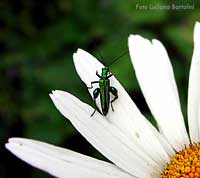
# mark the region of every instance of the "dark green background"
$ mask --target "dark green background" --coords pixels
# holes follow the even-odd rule
[[[182,103],[182,108],[185,116],[186,114],[187,88],[189,68],[193,49],[193,28],[196,20],[200,20],[199,4],[198,1],[186,0],[173,1],[159,0],[146,1],[110,0],[100,0],[96,1],[90,0],[54,0],[50,1],[16,0],[11,1],[1,0],[0,5],[0,122],[0,178],[7,178],[17,177],[24,178],[38,178],[52,177],[45,173],[29,166],[15,157],[3,148],[9,137],[25,137],[43,141],[54,144],[102,159],[105,159],[87,142],[55,108],[48,95],[54,89],[60,89],[72,93],[86,102],[91,104],[92,100],[87,91],[85,86],[80,80],[73,65],[72,58],[73,53],[79,48],[85,49],[92,54],[98,57],[98,49],[102,53],[104,58],[102,61],[105,65],[110,63],[113,59],[119,56],[127,50],[127,39],[130,34],[140,34],[150,39],[156,38],[162,41],[167,49],[174,68]],[[154,121],[150,114],[140,90],[134,74],[129,55],[127,55],[111,66],[111,70],[124,86],[143,113],[153,122]],[[136,4],[143,5],[153,4],[157,5],[168,4],[172,3],[181,4],[195,4],[195,10],[136,10]]]

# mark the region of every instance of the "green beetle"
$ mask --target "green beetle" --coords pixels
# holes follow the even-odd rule
[[[112,103],[118,98],[118,92],[116,88],[112,86],[110,86],[110,80],[109,78],[113,76],[110,72],[109,69],[109,67],[104,67],[103,66],[101,75],[97,74],[99,73],[97,71],[96,74],[99,78],[99,81],[95,81],[91,82],[91,87],[88,87],[88,89],[92,89],[94,83],[98,83],[99,84],[99,88],[96,88],[93,92],[93,99],[95,107],[95,109],[91,116],[92,117],[97,110],[101,115],[105,116],[108,115],[110,104],[113,112],[114,110]],[[96,99],[97,99],[100,94],[101,111],[98,107],[96,103]],[[114,97],[110,102],[110,92]]]

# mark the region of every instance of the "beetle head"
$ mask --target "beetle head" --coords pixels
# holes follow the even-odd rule
[[[109,73],[109,68],[108,67],[104,67],[103,69],[102,67],[102,74],[101,72],[102,77],[107,77]]]

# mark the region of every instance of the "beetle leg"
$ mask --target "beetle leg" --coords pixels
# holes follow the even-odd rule
[[[98,107],[96,103],[96,99],[99,95],[100,91],[100,88],[96,88],[93,92],[93,100],[95,107],[95,109],[91,115],[91,118],[95,113],[97,111],[101,114],[102,114]]]
[[[96,75],[100,78],[102,78],[102,76],[98,74],[98,71],[96,71]]]
[[[86,88],[91,89],[93,88],[93,86],[94,83],[99,83],[99,81],[92,81],[91,84],[92,85]]]
[[[96,108],[91,115],[90,117],[91,117],[95,114],[96,110]]]
[[[109,74],[107,77],[107,79],[113,76],[113,74]]]
[[[109,90],[114,96],[114,97],[111,101],[111,106],[113,113],[114,111],[114,109],[112,104],[118,97],[118,93],[117,89],[111,86],[110,85]]]

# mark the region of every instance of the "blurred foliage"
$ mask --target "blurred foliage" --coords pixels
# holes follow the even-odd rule
[[[86,102],[91,104],[92,99],[88,94],[85,86],[79,78],[75,70],[72,59],[72,55],[78,48],[82,48],[98,57],[97,49],[102,52],[104,57],[102,61],[105,65],[110,63],[113,59],[119,56],[127,50],[127,38],[129,34],[140,34],[149,38],[157,38],[162,41],[167,49],[174,68],[180,94],[184,115],[186,115],[187,87],[189,67],[192,54],[193,44],[193,29],[195,21],[200,19],[199,6],[199,1],[192,1],[182,0],[176,1],[154,0],[129,1],[127,0],[98,0],[94,1],[68,0],[37,1],[29,0],[1,0],[0,5],[0,78],[1,82],[0,89],[0,142],[2,148],[9,137],[26,137],[39,140],[58,145],[101,159],[105,159],[91,147],[77,132],[65,118],[63,118],[53,105],[48,95],[53,89],[60,89],[72,93]],[[124,86],[143,113],[155,124],[155,120],[151,116],[147,106],[138,86],[130,60],[127,54],[110,68]],[[0,156],[0,177],[30,177],[34,178],[41,177],[52,177],[40,171],[32,168],[16,158],[4,149],[1,149]],[[136,5],[147,5],[152,4],[157,5],[172,4],[170,3],[185,4],[190,3],[195,5],[195,10],[137,10]]]

